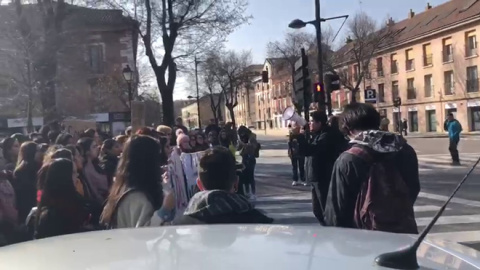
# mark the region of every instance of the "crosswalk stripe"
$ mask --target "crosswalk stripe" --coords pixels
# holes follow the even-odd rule
[[[448,225],[459,224],[476,223],[480,223],[480,215],[459,215],[457,216],[441,216],[437,221],[435,225]],[[417,226],[424,226],[428,225],[431,221],[433,217],[426,217],[422,218],[416,218],[417,224]]]

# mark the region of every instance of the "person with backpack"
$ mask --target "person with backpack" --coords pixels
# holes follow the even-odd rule
[[[293,181],[292,186],[298,186],[299,175],[300,173],[300,180],[304,186],[306,186],[305,175],[305,149],[303,148],[306,144],[306,140],[305,135],[300,133],[300,126],[294,124],[291,128],[288,144],[288,155],[291,159],[293,174]]]
[[[373,106],[363,103],[353,103],[345,106],[342,116],[343,128],[350,139],[351,148],[339,156],[334,165],[333,171],[324,214],[325,225],[330,226],[374,230],[397,233],[418,233],[414,213],[414,205],[420,190],[418,163],[417,157],[414,150],[401,135],[379,130],[380,122],[380,116]]]
[[[244,126],[240,126],[238,130],[238,134],[239,138],[237,148],[239,154],[242,158],[242,163],[245,168],[242,172],[240,176],[240,181],[239,186],[238,193],[246,196],[252,201],[256,200],[256,188],[254,176],[255,169],[256,163],[256,158],[259,157],[260,146],[256,139],[256,136],[251,130]]]

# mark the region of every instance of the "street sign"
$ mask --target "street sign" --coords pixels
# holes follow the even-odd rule
[[[364,98],[366,103],[375,103],[377,102],[376,91],[375,89],[365,89]]]

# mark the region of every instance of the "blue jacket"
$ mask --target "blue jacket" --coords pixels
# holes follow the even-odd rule
[[[457,140],[457,142],[460,138],[460,134],[462,130],[462,127],[460,123],[455,119],[446,123],[447,127],[448,134],[450,139]]]

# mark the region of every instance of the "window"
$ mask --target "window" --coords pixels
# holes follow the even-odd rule
[[[391,57],[391,73],[394,74],[398,73],[398,65],[397,56],[396,54],[392,54]]]
[[[433,78],[431,74],[424,76],[424,93],[426,98],[431,97],[432,97],[433,87]]]
[[[410,49],[406,50],[406,69],[407,71],[411,71],[414,70],[414,62],[413,49]]]
[[[471,125],[471,131],[480,131],[480,107],[470,107],[469,109],[470,113]]]
[[[383,69],[383,58],[379,57],[379,59],[378,57],[376,61],[377,75],[378,77],[382,77],[384,76]]]
[[[443,61],[444,63],[453,61],[453,52],[452,39],[450,38],[445,38],[447,39],[443,39],[443,53],[442,51],[443,57]]]
[[[466,68],[468,69],[466,70],[467,74],[467,83],[466,81],[467,88],[467,92],[477,92],[479,91],[478,78],[478,73],[477,66],[471,66]]]
[[[447,95],[453,95],[454,91],[454,82],[453,71],[448,71],[444,72],[444,94]]]
[[[414,84],[414,78],[410,78],[408,79],[407,80],[407,99],[416,99],[416,92]]]
[[[430,132],[435,132],[437,131],[437,127],[436,114],[435,110],[428,110],[426,111],[427,121],[427,131]]]
[[[399,96],[398,81],[393,81],[392,84],[392,103],[393,101],[393,100]]]
[[[94,74],[99,74],[103,73],[103,46],[101,45],[93,45],[88,47],[89,61],[89,66],[91,70]]]
[[[423,63],[424,67],[428,66],[432,66],[433,64],[433,55],[431,49],[431,45],[430,43],[428,44],[423,45]]]
[[[378,84],[378,102],[385,102],[385,101],[384,84],[382,83],[383,84]]]
[[[465,55],[466,57],[477,56],[477,51],[476,32],[474,31],[470,31],[465,34]]]
[[[408,112],[408,121],[409,131],[412,132],[418,132],[418,112],[416,111],[412,111]]]

